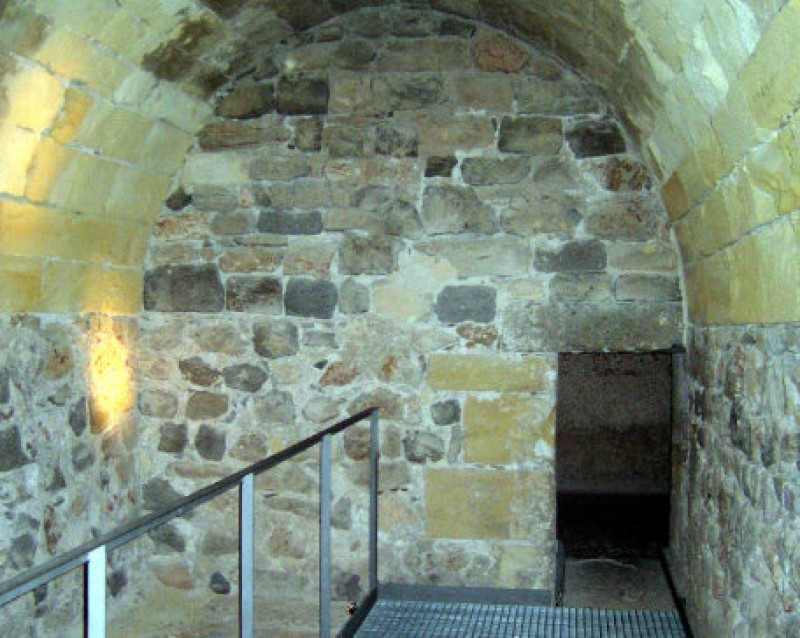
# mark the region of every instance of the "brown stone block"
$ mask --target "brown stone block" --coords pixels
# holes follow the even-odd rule
[[[408,41],[401,40],[390,41],[378,54],[376,65],[377,70],[394,72],[405,71],[430,71],[461,70],[469,66],[469,49],[466,41],[451,39],[425,39]]]
[[[425,473],[426,533],[429,538],[441,538],[483,540],[547,540],[554,509],[554,486],[552,472],[544,472],[466,469],[462,470],[444,470],[428,469]]]
[[[435,390],[459,390],[513,392],[535,392],[548,389],[552,386],[553,362],[552,357],[542,356],[530,356],[519,359],[486,355],[448,355],[431,355],[429,360],[427,382]]]
[[[465,427],[465,461],[497,465],[528,462],[538,459],[551,459],[553,455],[555,418],[551,398],[506,394],[499,398],[485,400],[470,396],[465,403],[463,419]]]

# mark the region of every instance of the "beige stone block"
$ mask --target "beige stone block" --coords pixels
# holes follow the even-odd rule
[[[678,219],[685,214],[689,207],[688,197],[679,173],[675,171],[668,179],[662,188],[661,193],[667,212],[672,220]]]
[[[800,208],[800,120],[794,118],[789,126],[784,127],[771,143],[762,145],[747,156],[747,170],[755,186],[761,190],[770,194],[775,200],[777,211],[782,214]]]
[[[554,441],[555,423],[552,398],[548,397],[538,397],[526,395],[505,394],[498,398],[486,399],[470,396],[465,403],[463,418],[465,429],[465,461],[472,463],[482,463],[496,465],[506,465],[514,463],[525,463],[538,460],[552,460],[554,453]]]
[[[41,260],[0,254],[0,312],[34,312],[47,310],[42,303],[42,281],[43,265]]]
[[[51,131],[51,137],[60,143],[65,144],[73,141],[81,129],[85,119],[95,104],[94,99],[85,92],[71,86],[65,93],[63,107]]]
[[[57,257],[67,257],[64,253],[68,239],[73,216],[50,208],[3,200],[0,204],[0,253],[7,255]]]
[[[548,297],[549,288],[546,280],[529,278],[517,280],[504,283],[501,287],[502,294],[506,299],[514,301],[545,301]]]
[[[427,132],[420,140],[419,147],[419,154],[423,156],[432,155],[446,155],[451,154],[458,150],[470,150],[490,147],[495,141],[495,132],[489,117],[474,115],[454,115],[450,113],[440,113],[432,115],[428,114],[408,117],[418,130]]]
[[[479,238],[436,239],[417,242],[415,248],[424,254],[447,259],[456,269],[460,277],[483,276],[491,275],[500,276],[522,276],[528,274],[531,258],[529,243],[521,238],[506,236],[487,236]]]
[[[144,143],[154,126],[153,121],[121,108],[108,107],[88,126],[84,125],[74,142],[97,150],[100,154],[135,163],[143,157],[146,150]]]
[[[192,136],[171,124],[164,122],[156,122],[146,139],[142,140],[142,155],[140,163],[143,167],[154,171],[172,174],[182,165],[194,140]]]
[[[549,590],[552,586],[554,575],[555,563],[554,559],[556,554],[553,542],[549,540],[542,543],[514,542],[492,543],[491,552],[495,562],[495,572],[492,583],[493,586],[514,589],[536,589]]]
[[[51,74],[38,67],[19,65],[15,71],[2,79],[2,89],[5,99],[5,119],[18,126],[40,133],[52,124],[61,107],[65,90],[60,81]]]
[[[241,184],[249,181],[249,165],[252,161],[250,156],[238,153],[226,152],[228,153],[200,153],[188,155],[182,174],[181,181],[186,184]]]
[[[428,367],[427,382],[434,390],[451,390],[513,392],[538,392],[552,388],[554,370],[554,359],[550,356],[529,356],[520,358],[486,355],[439,354],[430,357]]]
[[[72,262],[53,261],[46,264],[43,276],[43,307],[52,312],[95,312],[114,315],[134,315],[142,311],[143,274],[140,269],[105,268],[101,266]]]
[[[615,242],[607,246],[608,267],[618,270],[672,272],[677,268],[678,260],[678,254],[676,250],[671,244],[659,242]]]
[[[168,175],[151,173],[134,169],[120,168],[108,198],[106,209],[109,215],[132,221],[148,224],[153,224],[168,194],[171,179]]]
[[[138,97],[141,101],[136,109],[142,115],[156,119],[163,119],[183,130],[192,134],[196,133],[200,128],[212,115],[212,107],[209,101],[201,100],[186,93],[171,82],[159,81],[152,90],[142,97],[139,93],[142,78],[135,78],[132,85],[126,88],[126,93],[132,97]]]
[[[554,483],[552,472],[471,469],[457,470],[428,469],[425,473],[426,533],[429,538],[469,539],[474,540],[523,540],[531,542],[548,540],[554,509]]]
[[[7,122],[0,122],[0,148],[7,149],[14,149],[14,153],[8,152],[0,153],[0,192],[6,193],[16,196],[23,196],[26,191],[29,167],[36,153],[40,140],[39,136],[29,131],[21,129]]]

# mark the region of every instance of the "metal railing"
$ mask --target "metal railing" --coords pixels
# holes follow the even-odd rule
[[[108,553],[131,542],[152,530],[190,511],[221,494],[240,486],[240,580],[239,594],[240,616],[240,637],[252,638],[254,634],[254,561],[255,477],[315,446],[320,443],[320,494],[319,613],[320,635],[329,638],[331,626],[331,507],[331,469],[333,436],[368,418],[370,422],[370,446],[369,535],[368,556],[369,592],[376,592],[378,584],[377,531],[378,521],[378,408],[369,408],[278,453],[253,464],[177,501],[172,505],[131,522],[117,530],[101,536],[34,568],[26,571],[0,585],[0,607],[18,598],[82,565],[85,569],[85,637],[90,638],[106,638],[106,558]]]

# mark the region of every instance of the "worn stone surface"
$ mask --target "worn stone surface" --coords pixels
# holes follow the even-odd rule
[[[339,256],[341,270],[344,274],[355,275],[374,275],[391,273],[396,267],[397,257],[396,258],[397,244],[390,238],[372,235],[364,236],[348,233],[342,243]]]
[[[238,312],[252,312],[268,314],[280,314],[282,310],[282,284],[277,278],[271,277],[243,276],[236,276],[228,279],[226,283],[226,306],[229,311]]]
[[[521,157],[511,157],[499,159],[467,158],[462,162],[461,170],[464,181],[473,185],[502,184],[519,182],[529,174],[531,166],[529,158]]]
[[[169,312],[215,312],[221,310],[225,302],[225,297],[218,271],[214,266],[163,266],[147,272],[145,276],[144,295],[144,305],[146,310]]]
[[[498,141],[499,150],[512,153],[529,154],[536,156],[545,155],[554,155],[558,153],[563,143],[563,127],[561,119],[535,116],[522,116],[520,117],[504,117],[501,123]]]
[[[298,350],[298,329],[293,323],[286,321],[271,321],[267,323],[261,322],[253,324],[253,344],[256,353],[263,357],[275,359],[296,354]]]
[[[424,194],[424,203],[421,213],[422,224],[427,234],[434,235],[466,232],[484,234],[492,234],[496,229],[497,225],[493,212],[490,207],[482,203],[472,189],[455,186],[443,185],[428,187]]]
[[[270,112],[275,108],[274,91],[272,84],[252,84],[237,87],[218,102],[214,114],[225,118],[244,119],[255,118]]]

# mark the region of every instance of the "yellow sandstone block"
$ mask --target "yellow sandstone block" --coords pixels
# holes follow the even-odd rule
[[[0,154],[0,192],[18,196],[24,195],[27,185],[29,167],[36,153],[40,140],[39,136],[29,131],[21,129],[7,122],[0,122],[0,149],[14,149],[14,152],[4,152]]]
[[[554,358],[546,356],[528,356],[521,359],[517,359],[487,355],[447,355],[442,354],[430,356],[427,381],[432,388],[438,390],[459,390],[513,392],[534,392],[544,390],[551,387],[554,373]]]
[[[83,123],[94,104],[94,100],[86,93],[71,86],[66,92],[62,110],[51,131],[51,137],[64,145],[74,140]]]
[[[52,312],[96,312],[115,315],[132,315],[140,312],[142,304],[143,276],[140,269],[131,269],[109,268],[83,263],[55,261],[46,263],[43,280],[43,307]]]
[[[428,469],[425,473],[426,517],[426,533],[429,538],[488,540],[523,540],[533,542],[549,540],[554,510],[554,480],[551,472],[471,469],[455,470]]]
[[[5,99],[5,119],[21,127],[40,133],[52,124],[62,105],[65,89],[61,82],[51,74],[38,67],[20,65],[14,72],[3,79],[2,86]]]
[[[35,259],[0,255],[0,312],[35,312],[44,310],[42,306],[42,261]]]
[[[46,207],[7,201],[2,201],[0,205],[0,254],[33,257],[67,257],[64,253],[70,233],[71,215]]]
[[[129,221],[152,224],[166,199],[171,180],[170,176],[162,174],[157,174],[121,167],[118,172],[112,189],[107,199],[107,211],[111,216]]]
[[[172,175],[184,162],[186,155],[194,140],[192,136],[180,129],[168,123],[157,121],[146,139],[142,141],[143,153],[141,160],[142,166],[151,170],[166,173]]]
[[[522,463],[538,459],[552,459],[554,447],[554,415],[552,402],[549,398],[526,395],[507,394],[495,399],[481,399],[471,396],[466,401],[463,418],[465,427],[465,460],[470,463],[501,464]]]

